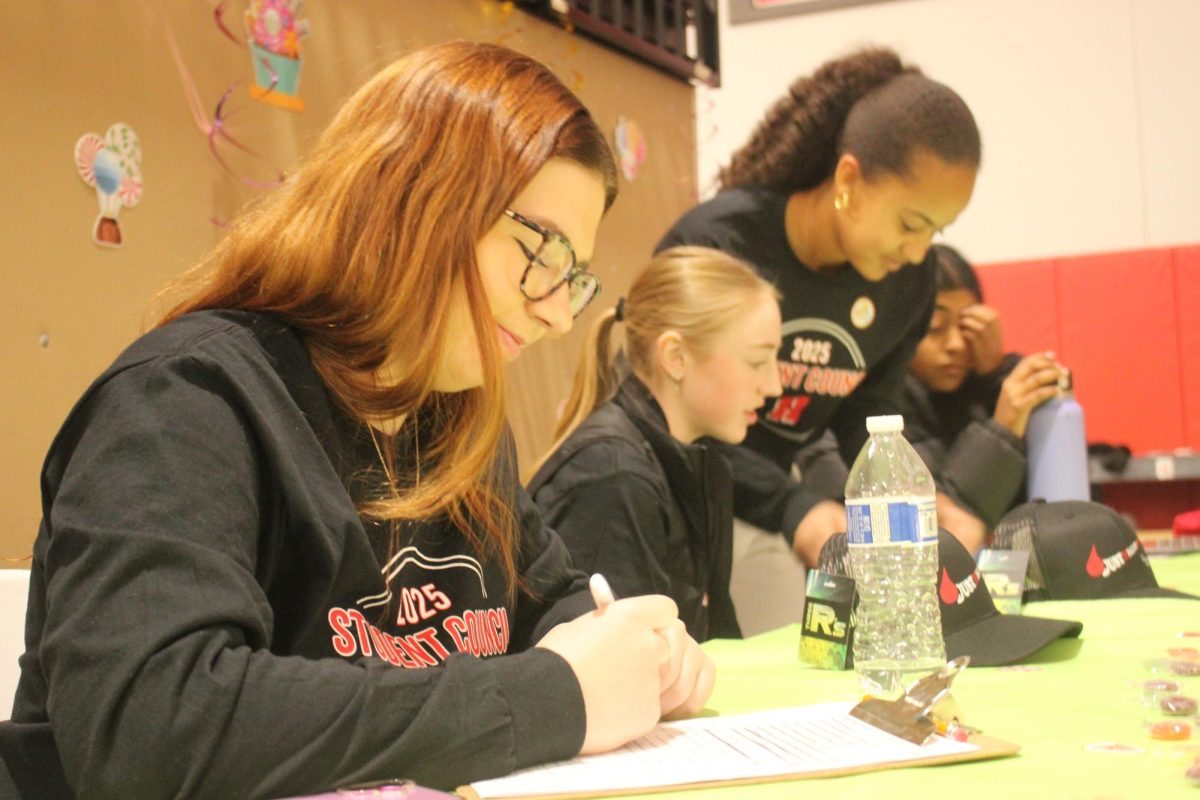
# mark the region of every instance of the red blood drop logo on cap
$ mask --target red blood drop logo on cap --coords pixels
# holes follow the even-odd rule
[[[955,583],[949,575],[947,568],[943,566],[938,592],[940,600],[947,605],[960,605],[966,602],[974,593],[976,589],[982,582],[982,577],[978,571],[973,572],[961,581]]]
[[[1130,545],[1108,557],[1100,557],[1094,544],[1092,547],[1086,565],[1086,571],[1093,578],[1107,577],[1116,572],[1128,564],[1140,548],[1140,543],[1136,538]]]
[[[948,574],[947,568],[943,567],[942,571],[942,575],[939,587],[939,596],[942,602],[948,605],[953,605],[957,602],[959,594],[958,588]]]

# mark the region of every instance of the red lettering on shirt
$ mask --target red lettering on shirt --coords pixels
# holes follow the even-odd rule
[[[773,406],[767,415],[767,419],[774,422],[792,426],[796,425],[801,415],[811,400],[807,395],[790,395],[777,398]]]
[[[361,612],[356,609],[349,609],[346,612],[355,624],[357,631],[357,638],[362,655],[369,656],[373,654],[368,631],[370,626]]]
[[[436,666],[440,662],[424,649],[419,641],[412,635],[391,637],[393,642],[399,652],[410,660],[404,665],[409,668],[418,667]]]
[[[477,656],[488,656],[507,652],[509,640],[509,625],[506,609],[472,610],[468,609],[460,616],[451,616],[444,621],[444,628],[453,640],[458,652],[465,652]]]
[[[433,627],[429,627],[411,635],[411,638],[433,651],[434,656],[440,661],[444,661],[450,654],[448,650],[441,644],[436,635],[436,631]]]
[[[354,655],[357,650],[357,646],[348,627],[350,621],[350,617],[346,610],[339,608],[331,608],[328,615],[329,623],[336,633],[332,638],[332,646],[339,655],[346,657]]]

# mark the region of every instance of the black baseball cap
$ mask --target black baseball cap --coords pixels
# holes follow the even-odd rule
[[[937,588],[943,636],[948,660],[967,654],[972,666],[996,666],[1024,661],[1058,638],[1077,638],[1082,630],[1082,623],[1075,621],[1003,614],[996,609],[975,561],[963,545],[947,531],[939,528]],[[818,569],[835,574],[849,574],[849,554],[845,533],[839,533],[829,539],[822,549]]]
[[[1084,501],[1054,501],[1036,500],[1014,508],[1002,517],[994,531],[992,548],[997,549],[1027,550],[1030,554],[1024,597],[1026,601],[1150,597],[1167,597],[1196,599],[1200,597],[1159,586],[1152,570],[1145,550],[1129,523],[1112,509],[1099,503]]]
[[[966,549],[953,535],[943,529],[939,531],[938,548],[939,561],[937,587],[943,634],[948,660],[968,654],[971,666],[996,666],[1023,661],[1058,638],[1077,638],[1082,630],[1082,622],[1020,615],[1006,615],[996,609],[974,559]]]

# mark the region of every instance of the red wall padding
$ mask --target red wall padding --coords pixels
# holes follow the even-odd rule
[[[1200,247],[1174,249],[1176,318],[1181,365],[1181,389],[1183,394],[1184,436],[1184,445],[1200,452]]]
[[[1183,444],[1182,392],[1171,253],[1167,249],[1081,257],[1057,262],[1055,271],[1059,292],[1059,332],[1062,343],[1061,359],[1074,370],[1077,397],[1083,407],[1089,440],[1125,444],[1138,453],[1156,450],[1170,450]]]
[[[987,301],[1001,312],[1006,348],[1020,352],[1051,348],[1074,373],[1077,397],[1084,409],[1088,441],[1128,445],[1135,454],[1189,447],[1200,450],[1200,245],[979,266],[979,271]]]
[[[977,271],[981,282],[986,302],[1001,312],[1001,326],[1006,348],[1010,351],[1029,353],[1041,350],[1059,351],[1061,345],[1058,332],[1058,301],[1052,260],[1031,262],[1018,262],[979,267]]]

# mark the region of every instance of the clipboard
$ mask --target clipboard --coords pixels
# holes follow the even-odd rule
[[[899,743],[892,749],[878,748],[881,757],[877,758],[869,745],[862,751],[863,762],[850,765],[833,764],[828,767],[806,767],[800,770],[781,770],[769,773],[729,775],[716,778],[682,779],[659,783],[639,781],[635,777],[623,785],[606,785],[598,788],[589,782],[596,772],[588,769],[603,769],[610,775],[619,763],[610,757],[627,752],[631,744],[610,753],[596,755],[518,773],[508,779],[485,781],[457,788],[456,793],[467,800],[489,800],[498,796],[510,800],[557,800],[671,792],[697,789],[822,778],[886,770],[960,763],[1011,756],[1019,752],[1019,745],[980,734],[971,734],[965,743],[971,749],[963,751],[962,746],[937,736],[939,746],[920,748],[887,734],[880,734]],[[505,782],[510,787],[515,784],[507,783],[522,776],[549,769],[568,770],[577,764],[579,769],[576,782],[568,788],[501,794],[494,794],[495,785]],[[733,720],[819,708],[840,709],[840,715],[849,718],[847,711],[851,704],[824,704],[724,718],[714,717],[687,721],[702,729],[715,720]],[[906,756],[896,758],[896,748],[910,747]],[[678,765],[663,763],[663,770],[672,770]],[[821,723],[833,717],[821,717],[816,720]],[[928,755],[920,755],[921,748],[930,751]],[[957,747],[955,753],[945,751]]]
[[[952,756],[940,756],[850,768],[841,768],[771,776],[699,782],[652,787],[632,787],[622,790],[589,791],[585,790],[557,794],[515,795],[505,800],[569,800],[639,794],[653,794],[774,782],[781,782],[833,777],[886,770],[960,763],[1011,756],[1018,753],[1020,745],[974,733],[967,741],[980,747],[971,753]],[[455,792],[465,800],[488,800],[487,796],[479,795],[471,785],[456,788]]]

